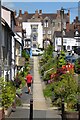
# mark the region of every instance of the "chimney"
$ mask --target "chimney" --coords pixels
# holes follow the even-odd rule
[[[60,10],[57,10],[57,18],[60,18]]]
[[[42,15],[42,10],[39,10],[39,15]]]
[[[70,16],[70,10],[68,10],[68,16]]]
[[[35,14],[38,14],[38,10],[37,11],[36,9]]]
[[[22,10],[19,10],[19,16],[22,16]]]
[[[26,11],[25,10],[24,15],[28,15],[28,12]]]
[[[18,15],[16,13],[16,9],[14,12],[14,16]]]
[[[66,32],[70,31],[69,30],[69,22],[66,22]]]
[[[38,14],[39,16],[38,11],[39,10],[36,10],[35,13],[35,17],[38,18]]]
[[[78,16],[76,16],[76,22],[78,22]]]
[[[68,10],[67,17],[67,22],[71,23],[70,22],[70,10]]]

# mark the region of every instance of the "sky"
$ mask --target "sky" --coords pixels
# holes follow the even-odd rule
[[[17,14],[19,11],[19,9],[22,9],[23,14],[25,12],[23,11],[28,11],[28,13],[35,13],[36,9],[41,10],[42,10],[43,13],[57,13],[57,10],[60,10],[62,6],[65,10],[66,8],[65,13],[68,12],[69,7],[70,9],[70,16],[71,14],[70,18],[70,22],[74,21],[72,20],[75,19],[76,16],[78,16],[78,2],[2,2],[3,5],[11,9],[16,10],[17,10]]]

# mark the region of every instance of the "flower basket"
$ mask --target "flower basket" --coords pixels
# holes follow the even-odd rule
[[[64,114],[64,120],[78,120],[78,118],[79,114],[78,111],[65,111]]]

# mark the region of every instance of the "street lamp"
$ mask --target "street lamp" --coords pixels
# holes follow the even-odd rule
[[[63,23],[64,13],[64,9],[62,7],[60,11],[61,19],[61,51],[64,50],[63,45]]]

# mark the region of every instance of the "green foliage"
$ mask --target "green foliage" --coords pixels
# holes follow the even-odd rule
[[[7,82],[3,80],[5,79],[1,78],[0,79],[0,85],[2,92],[0,97],[1,97],[2,106],[5,108],[7,108],[11,105],[15,98],[16,94],[16,90],[12,82],[11,81]]]
[[[22,57],[23,57],[27,60],[29,60],[30,56],[24,49],[22,52]]]
[[[80,58],[78,58],[75,62],[75,73],[80,74]]]
[[[42,65],[40,69],[42,70],[43,68],[45,72],[46,71],[50,69],[52,67],[53,67],[55,60],[54,62],[53,58],[50,58],[43,66]]]
[[[43,91],[45,97],[52,97],[53,93],[53,84],[48,84],[44,90]]]
[[[44,65],[46,62],[47,64],[47,62],[51,57],[52,59],[53,51],[53,46],[49,45],[44,51],[43,57],[42,57],[41,61],[41,65]]]
[[[68,104],[66,105],[70,105],[71,103],[71,106],[69,107],[73,107],[77,102],[78,88],[78,86],[76,80],[75,80],[73,75],[69,73],[65,73],[67,74],[64,74],[60,77],[62,77],[62,80],[54,83],[54,92],[55,96],[57,99],[57,103],[60,104],[62,98],[64,98],[64,102]],[[68,108],[70,109],[72,108]]]
[[[51,74],[52,73],[48,72],[47,73],[43,78],[44,81],[46,81],[50,80],[50,76]]]
[[[63,51],[61,51],[58,61],[58,66],[59,68],[63,66],[61,65],[65,65],[66,63],[65,56],[65,52]]]

